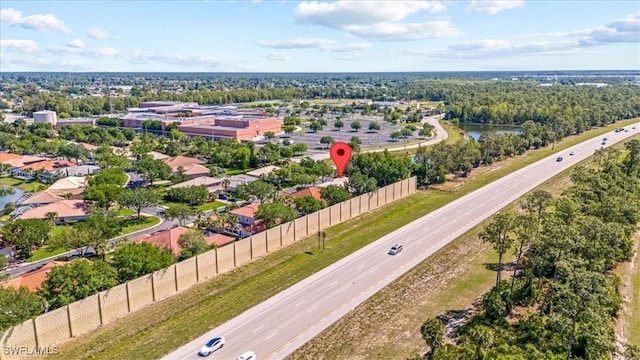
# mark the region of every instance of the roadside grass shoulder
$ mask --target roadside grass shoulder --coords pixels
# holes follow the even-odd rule
[[[509,160],[501,169],[468,180],[456,191],[424,190],[355,219],[328,229],[325,250],[318,252],[316,236],[309,237],[233,271],[197,285],[177,295],[150,306],[93,332],[71,340],[60,346],[60,355],[66,359],[126,359],[157,358],[182,345],[303,279],[400,227],[498,178],[536,161],[557,151],[599,134],[595,132],[587,132],[578,139],[571,138],[556,146],[556,150],[546,149],[536,150]],[[487,262],[482,258],[478,258],[481,263]],[[460,287],[468,286],[462,282]]]

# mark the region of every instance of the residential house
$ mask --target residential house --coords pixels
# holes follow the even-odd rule
[[[330,186],[331,185],[343,187],[345,186],[349,179],[348,177],[338,177],[326,182],[321,183],[317,185],[317,186],[321,188]]]
[[[213,230],[243,238],[250,236],[258,232],[266,230],[266,227],[263,221],[255,218],[255,213],[259,204],[253,204],[233,210],[228,213],[235,217],[235,221],[232,223],[227,223],[220,228],[216,227],[212,228]],[[209,218],[211,220],[217,220],[220,215],[214,212]]]
[[[48,189],[34,193],[21,203],[21,205],[34,205],[39,206],[57,202],[63,200],[70,200],[72,199],[81,200],[85,188],[77,188],[75,189]]]
[[[68,167],[75,166],[76,164],[67,160],[55,160],[48,159],[35,162],[11,170],[11,176],[17,178],[30,180],[38,178],[38,180],[46,183],[57,180],[59,178],[64,177],[64,169]]]
[[[71,176],[76,177],[92,175],[100,171],[100,167],[96,165],[77,165],[75,166],[71,166],[66,168],[62,171],[65,177]]]
[[[263,176],[265,176],[274,171],[280,169],[280,167],[271,165],[268,166],[264,167],[245,173],[247,174],[245,175],[251,176],[256,178],[260,178]]]
[[[259,208],[260,204],[256,203],[250,204],[230,211],[230,214],[235,215],[239,224],[246,225],[253,225],[257,220],[255,215]]]
[[[321,193],[319,188],[314,186],[310,186],[312,187],[307,187],[294,192],[290,194],[294,199],[297,198],[301,198],[306,196],[310,196],[317,200],[321,200]]]
[[[50,186],[49,186],[48,190],[57,190],[72,189],[85,188],[88,184],[87,177],[70,176],[65,178],[60,179],[55,182]]]
[[[9,288],[11,287],[17,289],[24,287],[30,291],[34,292],[38,291],[41,287],[43,282],[47,279],[47,275],[53,267],[66,265],[69,262],[57,261],[51,261],[46,264],[42,267],[38,269],[13,278],[3,282],[1,285],[5,288]]]
[[[161,160],[164,162],[172,169],[172,173],[176,175],[180,174],[189,176],[194,178],[196,177],[209,175],[210,171],[207,167],[202,165],[206,163],[199,159],[190,157],[180,156],[175,156]]]
[[[55,224],[62,224],[70,222],[85,220],[89,216],[88,211],[88,204],[82,200],[60,200],[60,201],[25,211],[25,212],[17,217],[20,219],[46,219],[48,213],[56,213],[57,215],[54,219]]]
[[[45,160],[47,159],[42,157],[37,156],[25,155],[21,155],[10,153],[0,153],[0,164],[2,164],[0,170],[3,174],[8,173],[10,174],[12,170],[17,169],[26,165]]]
[[[154,234],[142,234],[133,239],[133,242],[137,243],[146,242],[150,243],[158,247],[169,249],[174,255],[178,255],[181,253],[182,249],[179,243],[180,236],[194,230],[179,226],[171,229],[160,231]],[[220,234],[216,234],[205,238],[206,244],[220,246],[220,244],[226,244],[235,240],[231,237]]]
[[[247,174],[240,174],[238,175],[232,175],[225,178],[229,180],[227,186],[228,191],[235,191],[238,186],[243,184],[247,184],[252,182],[258,180],[256,177],[245,175]]]
[[[184,188],[194,186],[203,186],[208,188],[209,193],[224,189],[224,182],[225,178],[219,177],[201,176],[170,186],[170,188]]]

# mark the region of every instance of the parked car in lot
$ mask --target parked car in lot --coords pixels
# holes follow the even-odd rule
[[[213,338],[202,347],[199,352],[199,355],[203,356],[207,356],[223,347],[225,343],[225,339],[222,337],[216,337],[214,338]]]
[[[247,351],[238,357],[236,360],[257,360],[256,354],[252,351]]]
[[[399,244],[394,244],[390,249],[388,253],[388,254],[395,255],[399,253],[403,250],[403,245]]]

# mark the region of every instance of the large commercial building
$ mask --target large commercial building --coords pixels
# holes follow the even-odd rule
[[[153,101],[141,103],[140,107],[128,109],[128,113],[122,118],[124,127],[143,129],[143,123],[148,120],[156,120],[160,122],[163,132],[170,124],[175,124],[180,132],[193,136],[200,136],[215,139],[227,138],[239,141],[247,141],[259,138],[267,132],[272,132],[277,134],[282,132],[280,121],[274,117],[267,116],[263,110],[257,109],[239,109],[235,106],[201,106],[196,103]]]
[[[45,123],[49,124],[53,126],[56,126],[57,120],[57,115],[55,111],[44,110],[42,111],[38,111],[33,113],[34,124],[35,123]]]

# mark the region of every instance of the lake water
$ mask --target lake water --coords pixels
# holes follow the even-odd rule
[[[24,193],[24,191],[18,188],[12,187],[0,186],[0,210],[4,209],[5,205],[10,202],[18,200]]]
[[[463,123],[458,126],[467,133],[467,135],[477,140],[479,139],[482,133],[487,132],[494,132],[498,134],[509,133],[518,134],[521,132],[521,128],[518,126],[492,125],[473,124]]]

